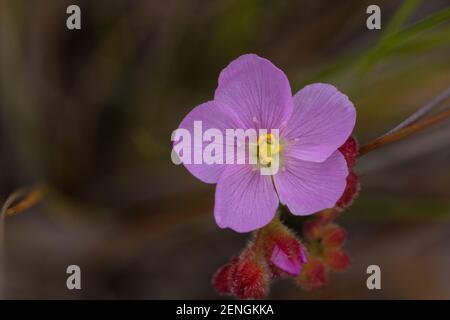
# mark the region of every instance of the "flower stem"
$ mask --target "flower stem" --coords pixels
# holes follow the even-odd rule
[[[411,135],[428,127],[444,120],[450,117],[450,108],[436,115],[417,122],[413,124],[391,133],[378,138],[366,144],[361,146],[359,150],[359,156],[362,156],[368,153],[381,147],[395,142],[403,139]]]
[[[254,241],[254,246],[256,257],[260,258],[263,256],[264,252],[264,244],[265,232],[265,228],[263,228],[256,231]]]

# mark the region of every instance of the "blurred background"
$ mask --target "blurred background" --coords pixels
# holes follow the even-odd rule
[[[450,86],[450,3],[446,0],[367,1],[231,0],[89,0],[0,0],[0,201],[4,202],[10,194],[19,188],[40,184],[46,186],[46,196],[36,207],[6,219],[4,234],[4,279],[3,294],[4,298],[75,299],[174,299],[218,298],[210,284],[211,274],[244,246],[249,236],[217,228],[213,217],[214,185],[204,184],[170,161],[171,133],[194,106],[212,98],[219,73],[231,60],[244,53],[253,52],[269,59],[287,74],[294,92],[311,82],[330,82],[347,94],[356,106],[358,114],[356,136],[362,144],[385,132]],[[381,299],[450,299],[450,121],[446,122],[402,142],[373,152],[360,160],[357,171],[362,175],[362,193],[352,207],[337,220],[350,232],[347,246],[353,261],[349,272],[332,275],[327,286],[321,290],[306,293],[286,279],[272,286],[271,299]],[[382,291],[369,291],[366,287],[366,267],[371,264],[380,265],[382,273]],[[66,8],[71,4],[79,4],[82,14],[82,30],[72,32],[66,28]],[[80,265],[82,272],[82,290],[69,291],[66,287],[66,267],[72,264]],[[372,3],[381,7],[382,30],[368,30],[366,9]]]

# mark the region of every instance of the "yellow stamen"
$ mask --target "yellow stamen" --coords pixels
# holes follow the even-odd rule
[[[259,136],[258,141],[258,160],[260,164],[264,165],[269,166],[275,156],[281,152],[282,147],[278,140],[273,134],[269,134]]]

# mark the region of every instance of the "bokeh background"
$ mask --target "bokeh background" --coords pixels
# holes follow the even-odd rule
[[[421,106],[450,86],[450,3],[445,0],[418,1],[408,0],[376,1],[382,12],[382,30],[367,30],[366,25],[366,7],[375,1],[221,0],[84,0],[0,0],[0,202],[18,188],[40,184],[46,186],[46,196],[36,207],[5,220],[3,298],[114,299],[218,298],[210,284],[210,279],[215,270],[243,247],[249,236],[217,228],[213,218],[214,185],[204,185],[170,160],[170,135],[182,119],[195,105],[212,98],[220,70],[240,54],[254,52],[269,59],[286,72],[294,92],[310,82],[330,82],[349,95],[358,111],[356,135],[361,142],[366,142],[391,128]],[[446,122],[395,145],[378,150],[360,160],[358,171],[362,176],[362,193],[353,206],[338,219],[350,231],[347,246],[353,261],[349,272],[332,275],[325,289],[306,293],[287,280],[274,284],[270,297],[278,299],[381,299],[450,299],[450,122]],[[366,287],[366,267],[371,264],[380,265],[382,272],[382,291],[369,291]],[[66,30],[66,7],[71,4],[80,5],[82,12],[82,31]],[[66,289],[66,266],[78,264],[82,270],[82,291]]]

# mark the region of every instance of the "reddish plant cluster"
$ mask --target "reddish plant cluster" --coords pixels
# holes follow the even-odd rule
[[[331,222],[324,222],[318,219],[306,221],[304,228],[304,235],[309,254],[309,261],[305,266],[304,271],[297,280],[297,283],[305,289],[310,290],[322,287],[328,281],[328,272],[333,271],[337,272],[346,270],[350,264],[350,257],[343,249],[343,245],[346,239],[347,235],[346,231],[341,227]]]
[[[291,230],[282,224],[278,219],[274,219],[270,225],[258,231],[254,240],[250,242],[238,257],[233,257],[230,262],[219,269],[213,277],[213,285],[220,294],[227,295],[227,294],[234,295],[242,299],[247,299],[262,298],[267,295],[270,281],[283,276],[299,274],[302,266],[306,261],[304,246]]]
[[[230,262],[219,269],[213,277],[213,285],[220,294],[225,295],[232,294],[242,299],[258,298],[262,298],[266,296],[268,291],[268,279],[265,265],[258,260],[253,250],[246,249],[239,257],[233,257]]]
[[[268,225],[262,229],[258,230],[255,237],[241,253],[238,257],[233,257],[228,264],[221,267],[215,274],[213,278],[213,285],[220,295],[233,295],[242,299],[266,298],[269,289],[270,281],[283,277],[294,277],[296,283],[306,290],[318,289],[327,283],[329,271],[341,272],[347,270],[350,264],[350,258],[343,248],[347,235],[346,231],[334,222],[335,217],[346,208],[349,207],[359,191],[359,183],[357,175],[353,171],[356,161],[358,150],[358,144],[355,138],[351,137],[338,149],[346,159],[349,169],[346,189],[334,208],[325,210],[317,214],[312,218],[304,222],[303,233],[304,242],[302,243],[295,233],[285,226],[277,217]]]
[[[347,237],[347,232],[333,221],[339,213],[350,206],[357,195],[360,188],[358,177],[354,172],[354,168],[358,153],[358,143],[354,137],[349,137],[347,141],[338,149],[344,156],[347,162],[349,171],[347,178],[347,184],[344,192],[334,208],[323,211],[304,223],[303,234],[308,251],[309,262],[305,265],[302,273],[296,281],[302,287],[307,290],[317,289],[321,287],[327,282],[329,271],[340,272],[347,270],[351,261],[350,257],[343,248],[344,243]]]

